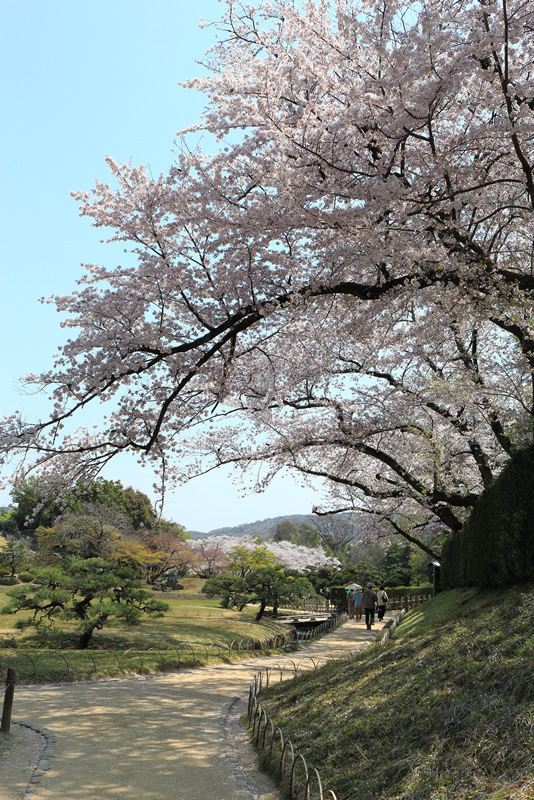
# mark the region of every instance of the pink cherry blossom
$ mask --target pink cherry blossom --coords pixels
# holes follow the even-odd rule
[[[493,3],[433,0],[422,5],[344,1],[295,3],[284,0],[247,5],[227,0],[218,44],[205,56],[209,74],[187,84],[207,96],[204,116],[190,131],[208,130],[222,146],[214,155],[190,148],[186,131],[174,167],[155,179],[146,168],[107,160],[112,177],[89,192],[75,192],[82,214],[132,253],[123,266],[86,265],[76,291],[53,299],[72,335],[46,374],[28,376],[28,384],[51,393],[50,418],[29,424],[14,414],[3,422],[0,447],[5,458],[45,472],[55,489],[94,477],[117,454],[127,450],[156,465],[165,484],[226,463],[268,463],[265,479],[284,467],[324,479],[331,492],[331,510],[356,509],[411,537],[416,530],[458,530],[476,498],[516,447],[531,439],[533,408],[534,327],[533,320],[534,0]],[[107,410],[96,432],[87,433],[93,406]]]

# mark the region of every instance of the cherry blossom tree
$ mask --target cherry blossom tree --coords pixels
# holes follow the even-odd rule
[[[273,553],[281,564],[287,568],[299,572],[304,572],[307,568],[320,567],[341,568],[341,562],[335,557],[326,555],[325,551],[321,546],[312,548],[286,541],[279,542],[269,542],[268,547]]]
[[[208,571],[212,575],[218,569],[229,569],[233,566],[240,572],[239,564],[243,561],[248,561],[248,565],[257,568],[270,565],[273,559],[282,566],[298,572],[303,572],[309,567],[326,567],[339,568],[341,565],[338,559],[326,555],[322,547],[311,548],[285,541],[277,542],[273,541],[259,542],[256,538],[249,535],[240,536],[220,535],[205,537],[184,543],[198,558],[201,571]],[[250,553],[250,560],[244,557],[245,550]]]
[[[191,563],[191,568],[196,574],[210,578],[225,567],[228,559],[228,552],[223,545],[224,543],[219,541],[219,537],[207,537],[184,543],[191,551],[194,557]]]
[[[362,343],[352,336],[347,325],[331,340],[310,330],[301,339],[310,353],[307,360],[270,354],[270,380],[274,389],[269,407],[255,408],[255,401],[261,393],[267,367],[251,377],[240,393],[241,406],[253,411],[250,434],[237,440],[228,427],[216,452],[219,463],[269,461],[272,474],[290,464],[303,474],[326,479],[331,487],[329,508],[324,511],[355,509],[388,521],[384,533],[399,532],[435,556],[428,540],[436,537],[436,524],[449,531],[458,531],[481,491],[488,486],[516,445],[526,441],[530,433],[529,386],[532,377],[519,354],[497,335],[493,326],[469,319],[461,323],[451,311],[448,322],[442,309],[440,331],[427,320],[418,321],[418,336],[405,326],[408,310],[389,323],[389,334],[382,329],[380,342],[370,333]],[[292,370],[293,381],[288,392],[283,375]],[[203,450],[206,458],[214,452],[209,437]],[[362,518],[360,513],[357,527],[362,534]],[[414,536],[414,529],[426,534]],[[376,533],[376,525],[366,525]]]
[[[222,144],[215,155],[188,148],[186,137],[170,173],[153,178],[145,168],[108,160],[113,183],[97,183],[92,193],[76,192],[81,212],[133,253],[134,262],[112,268],[87,264],[77,292],[52,299],[74,333],[48,373],[26,379],[47,389],[54,405],[49,419],[29,425],[16,414],[4,420],[1,450],[67,485],[93,478],[111,458],[127,449],[158,465],[163,482],[205,468],[201,463],[182,466],[192,433],[205,431],[201,450],[216,463],[269,458],[274,471],[283,464],[329,481],[337,508],[360,508],[402,527],[403,519],[456,531],[478,493],[517,445],[532,435],[534,336],[532,321],[533,265],[534,4],[532,0],[384,2],[259,2],[255,7],[227,0],[218,43],[206,57],[207,75],[187,84],[207,95],[204,119],[189,132],[206,130]],[[95,434],[86,427],[92,406],[107,401],[109,413]]]

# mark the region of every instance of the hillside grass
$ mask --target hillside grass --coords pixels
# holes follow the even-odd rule
[[[238,646],[244,646],[250,640],[266,640],[287,632],[287,627],[265,618],[258,623],[254,619],[257,609],[251,605],[242,612],[221,608],[218,599],[209,599],[200,592],[204,581],[197,578],[183,578],[184,590],[153,594],[169,604],[169,611],[161,618],[144,617],[135,627],[110,627],[94,633],[87,652],[77,650],[79,636],[74,630],[75,625],[62,622],[59,626],[20,630],[16,628],[17,620],[27,616],[27,611],[12,615],[0,614],[0,663],[4,673],[7,666],[15,666],[20,681],[38,681],[43,683],[66,679],[73,680],[188,667],[221,661],[234,660],[251,655],[250,651],[238,654]],[[5,604],[9,587],[0,585],[0,608]],[[231,655],[229,649],[233,642]]]
[[[497,592],[470,590],[445,592],[407,614],[390,643],[373,645],[348,660],[331,662],[317,671],[262,691],[260,698],[261,705],[311,767],[319,769],[324,789],[333,789],[339,800],[506,800],[534,799],[534,586],[530,585]]]

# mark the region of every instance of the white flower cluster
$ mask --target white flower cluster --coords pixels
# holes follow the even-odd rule
[[[340,568],[341,564],[338,559],[327,556],[322,547],[309,548],[284,541],[280,542],[267,541],[258,543],[256,539],[248,535],[238,536],[222,535],[218,536],[208,536],[188,543],[194,552],[210,552],[214,554],[219,553],[219,561],[221,565],[237,546],[242,546],[254,551],[258,546],[265,546],[277,559],[283,566],[303,573],[307,567],[321,567]]]

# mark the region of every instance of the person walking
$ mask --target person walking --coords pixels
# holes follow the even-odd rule
[[[371,629],[371,627],[374,623],[375,606],[377,605],[378,598],[376,593],[373,589],[373,584],[369,583],[363,593],[363,607],[365,614],[365,620],[367,629]]]
[[[355,614],[354,595],[354,590],[350,588],[347,592],[347,596],[348,610],[349,619],[354,619]]]
[[[354,595],[355,617],[356,621],[361,621],[362,617],[362,608],[363,590],[355,590]]]
[[[381,587],[377,593],[377,606],[378,620],[381,621],[383,620],[386,609],[386,605],[389,600],[388,596],[383,586],[379,586]]]

